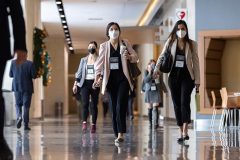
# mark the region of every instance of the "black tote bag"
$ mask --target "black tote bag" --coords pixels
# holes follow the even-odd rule
[[[163,55],[160,61],[160,65],[159,70],[164,73],[168,73],[172,70],[171,69],[173,62],[173,57],[172,57],[170,48],[168,45],[168,47],[163,54]]]

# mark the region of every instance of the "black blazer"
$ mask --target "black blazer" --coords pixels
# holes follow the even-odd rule
[[[10,34],[9,27],[8,14],[11,18],[11,22],[13,27],[14,48],[14,51],[19,50],[27,51],[26,46],[26,40],[25,36],[26,34],[25,25],[22,8],[20,2],[20,0],[0,0],[0,49],[0,60],[6,61],[7,60],[13,57],[11,56],[10,43]]]

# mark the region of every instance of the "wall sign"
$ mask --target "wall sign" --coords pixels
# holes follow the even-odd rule
[[[187,13],[187,9],[186,9],[178,8],[180,9],[176,9],[175,16],[176,14],[175,18],[176,16],[176,20],[182,20],[187,21],[187,15],[188,17]]]

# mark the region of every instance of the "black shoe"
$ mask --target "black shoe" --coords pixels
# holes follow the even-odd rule
[[[30,131],[32,129],[27,126],[25,126],[24,129],[26,131]]]
[[[182,138],[185,140],[189,140],[189,136],[187,135]]]
[[[18,129],[21,128],[22,122],[22,118],[19,118],[17,121],[17,127]]]
[[[184,138],[182,137],[180,138],[178,138],[177,141],[179,143],[183,143],[184,142]]]
[[[120,143],[124,142],[124,139],[122,138],[117,138],[116,140],[115,138],[115,143]]]

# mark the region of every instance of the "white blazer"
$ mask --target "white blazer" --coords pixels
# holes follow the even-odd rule
[[[110,41],[103,42],[105,43],[100,44],[99,51],[99,56],[97,60],[94,65],[95,71],[95,77],[98,75],[103,75],[102,87],[101,91],[103,95],[105,92],[109,77],[110,73],[110,64],[109,60],[110,56]],[[127,60],[121,54],[121,59],[123,72],[127,79],[129,83],[131,89],[133,90],[133,85],[130,79],[129,72],[127,66]],[[136,53],[129,42],[127,41],[129,40],[124,39],[124,41],[127,47],[127,49],[130,54],[130,62],[134,63],[138,61],[138,57]],[[120,46],[120,53],[122,53],[121,48]],[[120,40],[120,45],[122,45],[121,41]]]
[[[197,43],[195,41],[191,40],[193,49],[191,50],[188,43],[187,43],[185,48],[186,62],[187,68],[189,72],[192,79],[193,80],[195,81],[195,84],[200,84],[200,72],[199,61],[197,49]],[[159,70],[160,66],[160,61],[163,56],[163,54],[168,47],[170,42],[170,37],[165,44],[163,49],[157,61],[156,65],[155,70]],[[177,45],[177,38],[173,43],[171,47],[171,52],[173,59],[173,61],[174,62],[176,53]],[[168,75],[168,77],[172,70],[171,68],[171,70]],[[172,66],[173,68],[174,63],[173,63]]]

